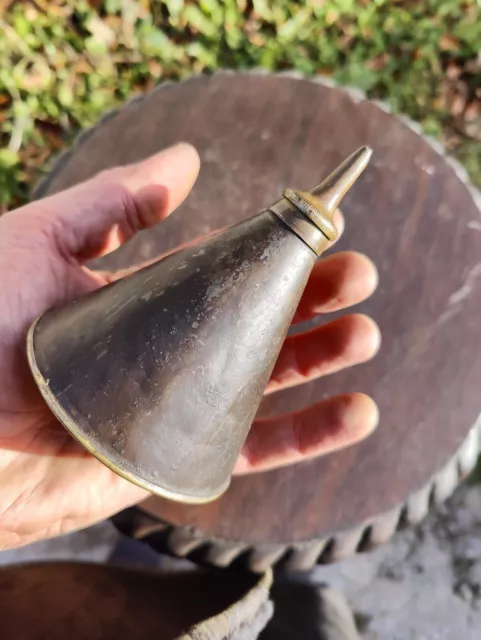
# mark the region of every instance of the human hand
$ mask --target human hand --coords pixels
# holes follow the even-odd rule
[[[86,527],[146,498],[148,493],[116,475],[82,448],[55,419],[40,396],[27,365],[24,340],[31,323],[40,313],[107,284],[120,275],[89,270],[84,262],[113,251],[139,231],[160,222],[184,200],[198,176],[199,158],[194,148],[181,143],[136,165],[112,169],[78,186],[3,215],[0,224],[0,550]],[[255,420],[236,467],[236,473],[259,471],[327,453],[363,439],[377,426],[377,409],[371,399],[358,393],[324,401],[301,413],[270,420]],[[370,359],[378,349],[380,338],[376,324],[362,315],[346,316],[309,332],[287,338],[265,393],[299,384]],[[305,320],[317,314],[346,308],[370,296],[377,283],[376,269],[366,257],[353,252],[343,252],[318,261],[298,309],[295,321]]]

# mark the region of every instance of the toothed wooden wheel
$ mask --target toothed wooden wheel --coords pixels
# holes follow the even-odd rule
[[[120,251],[103,260],[102,267],[117,269],[147,259],[218,227],[242,220],[275,200],[285,184],[312,185],[356,147],[367,144],[375,151],[364,177],[342,204],[347,228],[336,250],[348,248],[366,253],[378,267],[380,282],[376,295],[356,309],[373,317],[382,330],[383,341],[380,353],[367,364],[267,397],[261,409],[265,417],[304,408],[325,396],[358,390],[374,397],[382,417],[377,432],[361,444],[326,457],[276,471],[235,479],[229,491],[218,501],[202,507],[185,507],[154,498],[114,519],[126,534],[148,541],[156,549],[220,566],[243,561],[256,571],[280,563],[302,570],[386,542],[402,524],[414,524],[424,517],[430,507],[445,499],[475,464],[479,448],[478,417],[481,411],[481,330],[480,223],[479,198],[460,166],[445,156],[444,150],[424,137],[413,123],[389,113],[383,105],[366,101],[362,95],[322,82],[287,75],[221,73],[174,84],[169,83],[109,114],[58,159],[47,179],[36,189],[36,198],[56,192],[111,166],[137,161],[179,140],[191,141],[201,153],[202,171],[191,196],[159,229],[143,233]]]

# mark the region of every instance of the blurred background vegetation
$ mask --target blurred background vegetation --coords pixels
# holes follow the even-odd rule
[[[403,112],[423,124],[425,131],[441,140],[466,166],[474,183],[481,186],[481,0],[172,0],[162,1],[132,0],[0,0],[0,208],[4,210],[18,206],[28,198],[29,189],[46,167],[49,156],[60,151],[81,128],[93,124],[102,113],[139,92],[148,90],[164,79],[179,79],[194,73],[210,73],[219,68],[246,69],[260,66],[272,70],[295,69],[307,75],[323,74],[363,90],[371,97],[387,101],[395,111]]]

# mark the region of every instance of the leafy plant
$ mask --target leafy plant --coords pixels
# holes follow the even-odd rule
[[[37,0],[33,2],[11,2],[0,17],[0,206],[12,208],[27,200],[30,186],[40,175],[49,156],[68,144],[78,130],[95,122],[103,112],[122,102],[136,92],[145,91],[163,79],[176,79],[225,67],[243,69],[262,66],[270,70],[294,68],[307,75],[328,74],[341,83],[357,86],[373,97],[389,101],[392,108],[420,121],[428,133],[440,137],[466,165],[474,182],[481,185],[481,154],[477,140],[481,140],[481,8],[476,0],[206,0]]]

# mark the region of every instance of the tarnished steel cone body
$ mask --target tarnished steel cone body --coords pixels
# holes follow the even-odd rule
[[[83,446],[119,475],[161,496],[190,504],[212,501],[226,490],[237,458],[245,440],[296,309],[316,259],[337,233],[331,219],[337,204],[369,159],[370,150],[362,148],[341,165],[326,181],[308,193],[286,190],[284,197],[267,210],[200,243],[180,251],[65,306],[48,311],[34,323],[29,332],[27,346],[29,362],[37,384],[52,412]]]

